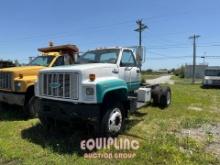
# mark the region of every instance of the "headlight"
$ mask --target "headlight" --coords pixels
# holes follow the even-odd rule
[[[21,90],[21,86],[22,86],[21,82],[15,82],[15,91],[17,91]]]
[[[91,96],[94,95],[94,88],[89,87],[87,88],[86,89],[86,94],[87,96]]]

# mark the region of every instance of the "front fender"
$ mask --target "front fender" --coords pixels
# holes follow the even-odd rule
[[[16,91],[19,92],[27,92],[27,89],[32,86],[34,86],[36,79],[37,81],[37,76],[25,76],[21,79],[18,79],[18,78],[13,81],[17,82],[21,82],[22,83],[22,87],[20,91]]]
[[[109,80],[104,80],[97,82],[96,86],[97,102],[98,103],[102,103],[104,98],[106,94],[106,93],[117,90],[122,89],[126,91],[126,93],[128,92],[128,88],[126,82],[120,79],[107,79]]]

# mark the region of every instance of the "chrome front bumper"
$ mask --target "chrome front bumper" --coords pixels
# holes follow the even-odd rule
[[[15,105],[23,106],[25,101],[25,94],[22,94],[12,93],[0,91],[0,102],[3,102],[8,104]]]

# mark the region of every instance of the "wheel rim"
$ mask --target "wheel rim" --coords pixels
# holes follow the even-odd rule
[[[108,126],[110,134],[111,133],[116,133],[120,131],[122,123],[122,116],[121,112],[119,108],[115,108],[112,112],[109,117]]]
[[[167,94],[167,104],[168,106],[171,102],[171,95],[169,91]]]

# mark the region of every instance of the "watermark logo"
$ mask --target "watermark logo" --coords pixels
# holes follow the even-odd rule
[[[81,141],[80,148],[83,150],[88,150],[90,151],[95,150],[106,149],[110,149],[112,147],[117,150],[138,150],[139,148],[139,141],[135,140],[126,139],[118,138],[120,139],[114,138],[95,138],[97,139],[93,139],[83,140]]]
[[[105,149],[113,149],[117,151],[124,151],[122,152],[118,152],[114,153],[108,152],[110,153],[85,153],[84,156],[86,158],[100,158],[109,159],[113,158],[118,159],[130,159],[135,157],[136,155],[135,153],[131,152],[139,149],[140,145],[138,140],[123,138],[96,138],[94,139],[90,138],[92,139],[83,140],[81,141],[80,146],[81,150],[86,151],[91,151]]]

